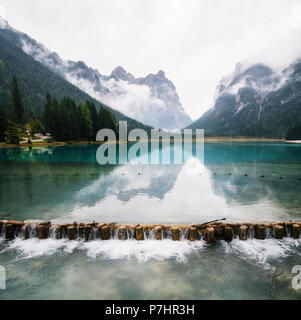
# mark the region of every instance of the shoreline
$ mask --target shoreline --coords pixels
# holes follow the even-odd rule
[[[39,142],[30,144],[24,143],[20,143],[19,145],[13,144],[0,143],[0,148],[4,148],[25,147],[32,147],[36,146],[38,147],[43,146],[47,147],[48,146],[55,146],[78,145],[101,144],[105,142],[91,141],[72,141],[64,142],[56,141],[58,142],[47,143]],[[281,142],[290,143],[301,144],[301,140],[296,140],[288,141],[284,139],[280,139],[258,138],[241,138],[215,137],[205,138],[204,140],[205,144],[207,142]],[[121,141],[115,141],[118,145]],[[193,138],[193,142],[197,141]],[[128,141],[129,144],[132,141]]]

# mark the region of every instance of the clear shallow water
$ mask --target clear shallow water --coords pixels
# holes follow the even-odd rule
[[[119,165],[105,167],[98,165],[95,159],[97,145],[56,147],[43,148],[39,147],[28,148],[0,149],[0,217],[19,220],[36,219],[73,222],[88,221],[131,223],[197,223],[224,217],[229,221],[255,221],[297,219],[301,218],[301,177],[301,145],[279,143],[207,143],[205,147],[204,163],[192,157],[185,165]]]
[[[0,149],[0,217],[7,219],[30,220],[51,220],[55,222],[91,221],[129,223],[197,223],[225,217],[230,221],[250,221],[301,220],[301,214],[301,159],[301,146],[281,143],[207,143],[205,147],[204,163],[192,157],[185,165],[111,166],[101,167],[95,161],[97,145],[42,148],[38,147],[28,148]],[[139,299],[150,298],[185,299],[292,298],[299,299],[301,295],[291,287],[293,265],[301,264],[300,242],[289,239],[279,243],[275,240],[250,240],[246,242],[235,241],[229,245],[223,242],[208,248],[204,243],[174,242],[168,240],[137,242],[133,240],[123,241],[95,241],[87,243],[30,239],[25,241],[18,239],[10,243],[0,241],[0,265],[6,266],[8,279],[7,290],[0,291],[0,299],[40,298]]]
[[[301,292],[292,288],[291,283],[293,275],[291,271],[293,266],[301,262],[300,240],[285,239],[282,243],[273,240],[252,240],[245,242],[238,241],[228,244],[222,241],[214,246],[206,246],[203,242],[189,243],[185,241],[177,242],[166,240],[159,242],[149,240],[141,242],[126,240],[95,241],[87,243],[69,242],[62,240],[16,240],[8,246],[4,244],[0,256],[0,263],[7,268],[7,289],[0,291],[0,299],[160,299],[301,299]]]

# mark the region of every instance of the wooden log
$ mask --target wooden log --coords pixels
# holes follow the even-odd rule
[[[292,224],[291,233],[291,237],[295,239],[299,239],[300,235],[300,225],[298,224]]]
[[[60,225],[60,234],[61,238],[67,237],[68,235],[67,236],[67,231],[68,225],[64,224]]]
[[[239,232],[239,239],[245,241],[247,240],[248,236],[248,226],[244,225],[242,225],[241,227],[240,225]]]
[[[109,226],[105,225],[106,226],[101,227],[101,239],[104,240],[109,240],[111,237],[111,230]]]
[[[143,227],[141,226],[137,226],[135,229],[134,234],[135,238],[137,241],[141,241],[144,240],[144,234]]]
[[[46,224],[39,224],[36,228],[37,235],[38,239],[46,239],[48,235],[48,231],[47,226]]]
[[[255,238],[260,240],[264,240],[266,236],[266,229],[265,225],[255,225],[254,228],[255,234]]]
[[[207,244],[211,244],[215,242],[214,230],[216,230],[212,227],[208,227],[207,229],[206,227],[206,242]]]
[[[210,243],[217,240],[223,239],[230,242],[234,237],[239,237],[240,240],[247,240],[248,234],[254,231],[254,235],[256,239],[266,239],[269,229],[274,231],[270,233],[274,238],[279,239],[288,236],[297,239],[300,237],[301,229],[301,222],[284,222],[255,224],[251,223],[237,224],[215,222],[211,224],[201,225],[197,224],[193,225],[135,225],[118,225],[117,223],[105,224],[91,223],[85,224],[81,222],[78,226],[76,222],[72,224],[53,225],[49,222],[41,222],[36,227],[32,227],[29,223],[24,224],[22,221],[4,220],[0,220],[0,230],[7,240],[12,240],[17,236],[22,234],[26,240],[30,237],[30,229],[35,228],[38,239],[47,239],[50,227],[53,232],[51,235],[58,239],[65,237],[74,240],[79,236],[87,241],[100,238],[104,240],[111,239],[112,230],[114,230],[118,239],[125,240],[132,236],[139,241],[144,240],[152,234],[156,240],[161,240],[169,235],[175,241],[181,240],[181,232],[185,229],[185,234],[190,241],[195,241],[198,239],[203,239]]]
[[[189,241],[193,241],[192,242],[197,240],[197,229],[194,227],[190,227],[188,231],[188,237]]]
[[[173,240],[175,241],[179,241],[180,239],[180,233],[181,235],[180,228],[178,227],[174,227],[174,226],[170,228],[171,233],[172,237]]]
[[[61,227],[62,226],[59,225],[55,226],[55,232],[54,230],[55,238],[56,239],[58,240],[62,238],[62,232]]]
[[[124,226],[120,226],[117,230],[117,235],[119,240],[126,240],[128,238],[127,235],[127,228]]]
[[[216,240],[221,240],[223,239],[224,227],[222,224],[220,224],[212,226],[214,227],[214,235]]]
[[[275,237],[275,239],[282,239],[285,235],[285,230],[283,226],[281,225],[276,225],[274,229]]]
[[[67,236],[69,240],[75,240],[76,238],[76,227],[73,225],[71,225],[67,227]]]
[[[85,240],[86,236],[86,225],[82,223],[80,223],[77,228],[78,235],[80,238],[84,238]]]
[[[25,241],[27,239],[29,239],[30,235],[30,224],[25,224],[24,227],[24,237]]]
[[[11,223],[6,223],[5,226],[5,239],[10,241],[14,239],[15,237],[15,225]]]
[[[158,240],[162,240],[162,227],[160,226],[156,226],[153,230],[155,239]]]
[[[226,226],[224,229],[224,240],[229,242],[232,241],[233,237],[233,228],[229,226]]]
[[[92,229],[92,226],[90,225],[86,225],[85,228],[84,233],[85,237],[85,241],[89,241]]]

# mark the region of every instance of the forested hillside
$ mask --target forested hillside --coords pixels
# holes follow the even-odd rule
[[[16,77],[18,83],[25,111],[24,115],[26,121],[32,115],[43,121],[44,115],[44,108],[47,92],[54,99],[59,101],[65,97],[69,97],[73,99],[78,103],[84,103],[87,101],[93,102],[98,112],[102,108],[111,110],[117,121],[120,120],[127,120],[129,129],[134,128],[143,128],[149,131],[150,127],[132,119],[115,110],[114,110],[92,98],[88,95],[48,69],[25,53],[0,34],[0,106],[4,109],[8,106],[11,100],[12,77]]]

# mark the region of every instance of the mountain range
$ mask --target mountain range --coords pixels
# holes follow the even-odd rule
[[[175,87],[171,81],[167,79],[163,71],[140,78],[136,78],[120,66],[114,69],[110,75],[102,75],[98,70],[88,67],[84,62],[64,61],[58,55],[25,34],[14,29],[4,20],[0,18],[0,104],[7,104],[10,99],[11,78],[15,75],[17,77],[25,104],[40,118],[42,118],[46,94],[50,93],[54,98],[60,99],[64,96],[70,96],[78,102],[92,99],[98,109],[102,106],[110,109],[114,114],[117,120],[129,120],[129,129],[136,127],[150,129],[145,123],[157,128],[167,129],[171,130],[180,128],[205,129],[205,136],[215,136],[283,138],[287,137],[289,132],[296,132],[301,125],[301,59],[295,61],[279,71],[261,63],[238,63],[232,73],[222,78],[217,87],[213,105],[202,117],[192,123],[182,106]]]
[[[93,98],[55,73],[45,66],[28,55],[5,36],[3,34],[2,24],[0,22],[0,108],[4,108],[8,106],[11,101],[11,95],[12,79],[14,75],[17,79],[26,115],[32,114],[43,121],[44,115],[44,107],[47,94],[59,101],[64,97],[71,97],[77,102],[84,102],[88,101],[93,102],[98,110],[102,107],[111,111],[115,117],[117,121],[124,120],[128,122],[128,130],[136,128],[142,128],[150,132],[151,127],[133,119],[116,110],[109,107]]]
[[[80,89],[95,99],[130,117],[153,127],[171,130],[183,128],[192,122],[190,118],[182,106],[174,85],[171,81],[167,79],[164,72],[160,71],[156,74],[150,74],[144,78],[143,77],[137,78],[120,66],[114,69],[110,75],[103,75],[96,69],[90,68],[82,61],[63,61],[58,54],[49,50],[42,44],[31,38],[27,35],[12,28],[7,21],[0,19],[0,34],[33,58],[61,77]]]
[[[238,63],[233,73],[222,78],[216,90],[214,105],[199,119],[187,127],[195,129],[198,128],[205,129],[205,135],[210,136],[234,136],[277,138],[285,138],[289,130],[301,122],[301,58],[282,70],[274,70],[270,67],[263,64]]]

